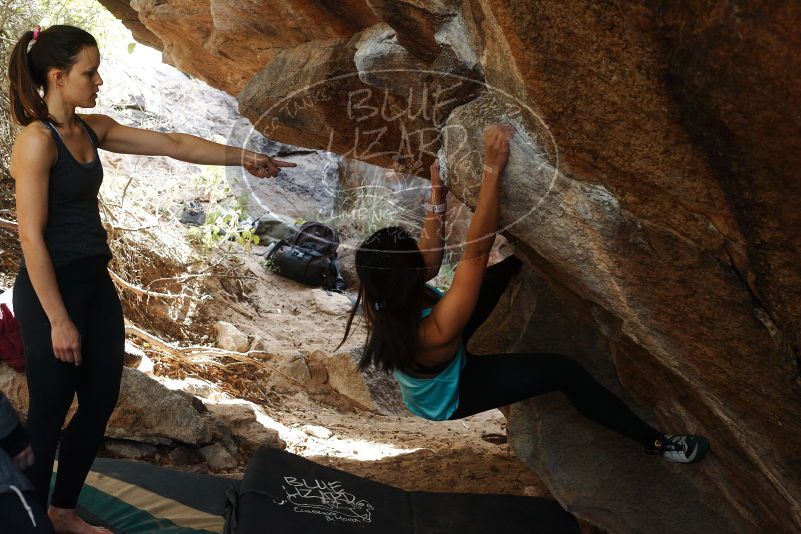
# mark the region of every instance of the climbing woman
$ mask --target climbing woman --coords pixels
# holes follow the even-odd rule
[[[513,255],[487,269],[488,257],[498,230],[500,178],[507,161],[513,127],[496,123],[485,130],[483,175],[476,208],[468,230],[466,248],[457,266],[451,287],[446,294],[424,283],[437,275],[442,259],[441,227],[445,210],[445,188],[441,181],[436,163],[431,168],[431,197],[420,243],[398,226],[378,230],[361,244],[355,255],[356,270],[361,284],[356,303],[348,321],[343,342],[348,337],[357,309],[361,303],[368,332],[360,367],[374,366],[393,373],[399,384],[406,405],[413,414],[432,420],[458,419],[552,391],[561,391],[582,415],[643,445],[648,453],[659,454],[671,461],[687,463],[701,460],[709,446],[705,438],[693,435],[666,435],[654,429],[640,419],[619,399],[595,380],[583,367],[569,357],[557,354],[505,354],[476,356],[466,350],[469,339],[490,314],[522,262]]]
[[[16,205],[23,256],[14,287],[13,299],[23,341],[29,394],[28,431],[36,461],[27,473],[35,489],[37,500],[46,508],[54,458],[60,434],[58,470],[48,513],[57,532],[83,533],[104,531],[84,523],[75,513],[76,500],[103,438],[106,425],[118,399],[124,344],[124,326],[120,302],[106,266],[112,256],[99,213],[97,196],[104,175],[98,149],[128,154],[161,155],[196,164],[240,165],[257,177],[277,176],[280,167],[295,166],[245,149],[213,143],[191,135],[151,131],[123,126],[101,114],[77,115],[76,108],[94,108],[102,80],[99,73],[100,55],[96,40],[87,31],[71,26],[61,25],[25,32],[14,47],[9,66],[11,114],[23,128],[16,138],[12,153],[10,172],[16,183]],[[61,429],[76,393],[79,408],[62,433]]]

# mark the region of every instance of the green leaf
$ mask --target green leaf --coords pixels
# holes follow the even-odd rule
[[[129,54],[132,54],[135,48],[137,43],[136,42],[132,42],[128,44],[127,50]]]

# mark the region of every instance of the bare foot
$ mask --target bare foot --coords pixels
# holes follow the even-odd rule
[[[113,534],[110,530],[100,527],[96,527],[88,524],[79,517],[74,509],[67,509],[50,506],[48,510],[48,515],[53,525],[56,534]]]

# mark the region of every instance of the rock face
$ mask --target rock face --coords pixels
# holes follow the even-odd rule
[[[583,418],[561,393],[554,393],[512,406],[507,430],[514,452],[539,473],[548,487],[561,488],[561,497],[571,512],[594,524],[602,524],[608,532],[640,532],[644,523],[655,532],[747,532],[740,522],[728,519],[735,512],[710,480],[693,466],[679,466],[645,454],[640,446]],[[615,348],[595,321],[605,321],[604,317],[594,310],[586,317],[569,305],[570,295],[553,288],[540,276],[530,270],[526,270],[512,282],[490,317],[474,335],[468,348],[476,354],[492,354],[501,344],[510,352],[530,352],[533,359],[540,353],[563,353],[575,358],[603,384],[619,396],[650,424],[659,427],[648,407],[636,403],[621,384],[614,364]],[[679,491],[665,491],[665,487],[683,489]],[[685,431],[683,426],[677,429],[665,428],[672,431]],[[705,461],[718,463],[716,458],[710,457]]]
[[[711,456],[698,466],[669,466],[632,456],[638,451],[576,418],[561,401],[545,397],[515,408],[509,417],[513,446],[567,508],[608,531],[665,531],[678,517],[687,523],[677,530],[716,532],[801,530],[801,305],[801,210],[801,184],[796,176],[801,158],[801,39],[801,4],[787,2],[611,2],[536,0],[397,0],[206,2],[202,0],[134,0],[130,9],[163,46],[165,60],[239,97],[240,108],[266,136],[302,146],[326,147],[347,157],[421,175],[441,146],[447,159],[450,190],[470,207],[475,203],[481,167],[480,134],[486,124],[504,116],[518,127],[502,187],[502,227],[535,276],[515,297],[529,311],[507,320],[508,335],[475,341],[489,351],[555,349],[576,356],[652,423],[667,430],[700,432],[711,438]],[[129,22],[134,16],[117,4],[114,12]],[[664,501],[665,492],[684,496],[683,503]],[[539,337],[546,317],[553,336]]]
[[[195,445],[209,443],[213,435],[213,420],[207,416],[201,401],[183,392],[169,390],[152,378],[136,370],[124,368],[117,405],[108,423],[106,437],[141,441],[146,443],[165,444],[174,441]],[[27,414],[28,392],[24,374],[14,372],[5,365],[0,365],[0,388],[8,397],[17,410]],[[67,421],[71,418],[77,407],[77,400],[68,412]]]
[[[272,361],[273,370],[268,377],[266,383],[269,387],[285,393],[305,392],[315,399],[336,406],[342,410],[367,410],[389,415],[395,415],[406,412],[397,383],[390,375],[371,369],[360,371],[357,366],[359,354],[344,352],[328,354],[318,349],[302,356],[275,356]],[[233,425],[231,429],[236,429],[238,425]]]
[[[137,370],[124,368],[118,403],[109,421],[106,433],[105,450],[113,455],[128,458],[152,458],[160,446],[169,451],[168,455],[174,464],[195,463],[203,458],[213,470],[231,469],[241,462],[245,463],[251,454],[260,446],[285,448],[286,444],[280,438],[277,432],[258,423],[251,407],[246,405],[212,404],[207,408],[201,400],[185,392],[169,389],[156,380]],[[0,364],[0,387],[23,417],[27,412],[28,392],[24,374],[15,372],[5,364]],[[67,421],[71,418],[77,407],[76,401],[68,412]],[[238,447],[246,454],[241,458],[237,451]]]
[[[237,444],[249,455],[253,453],[261,446],[284,449],[287,445],[280,438],[276,430],[265,427],[257,421],[256,415],[251,406],[246,404],[236,404],[230,403],[220,404],[208,403],[207,407],[211,413],[224,423],[230,429]]]
[[[324,364],[327,380],[327,384],[336,394],[341,395],[360,408],[385,414],[396,414],[403,413],[407,410],[403,404],[397,382],[387,374],[371,369],[363,371],[358,370],[357,366],[359,354],[354,354],[343,352],[327,355],[318,350],[311,356]]]

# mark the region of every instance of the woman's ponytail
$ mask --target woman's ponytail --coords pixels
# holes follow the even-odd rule
[[[46,103],[42,94],[47,92],[47,75],[51,68],[61,69],[68,72],[75,63],[82,48],[86,46],[98,47],[94,37],[86,31],[76,27],[65,25],[56,25],[39,32],[34,42],[34,31],[27,31],[19,39],[12,52],[8,67],[10,111],[14,121],[23,126],[38,120],[49,120],[54,123],[49,115]]]
[[[47,120],[49,116],[46,104],[38,89],[44,85],[44,80],[36,80],[31,70],[28,48],[34,36],[34,31],[27,31],[21,37],[13,49],[9,63],[8,76],[10,83],[9,94],[12,118],[19,124],[25,126],[36,120]],[[33,47],[37,46],[35,41]]]

